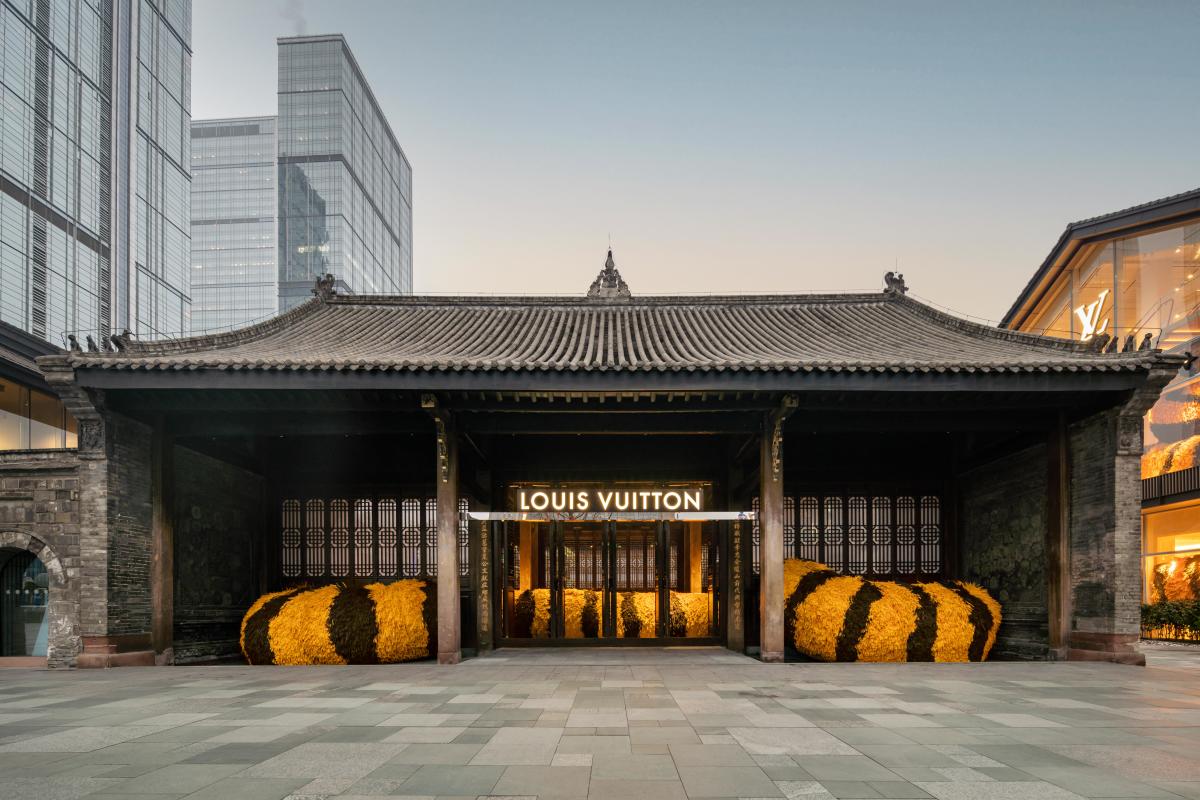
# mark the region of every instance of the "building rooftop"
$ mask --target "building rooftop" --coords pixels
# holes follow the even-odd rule
[[[232,332],[176,340],[141,342],[121,338],[117,352],[71,352],[54,358],[57,365],[109,371],[188,371],[205,370],[337,372],[689,373],[1020,373],[1141,371],[1169,361],[1177,369],[1181,359],[1148,349],[1101,353],[1096,346],[999,329],[953,317],[905,296],[902,282],[880,293],[833,295],[630,296],[628,291],[577,297],[419,296],[337,295],[328,276],[312,300],[276,318]]]
[[[1020,293],[999,324],[1004,327],[1018,327],[1080,248],[1092,242],[1117,236],[1131,235],[1174,223],[1190,217],[1200,217],[1200,187],[1191,190],[1101,215],[1070,223],[1045,259]]]

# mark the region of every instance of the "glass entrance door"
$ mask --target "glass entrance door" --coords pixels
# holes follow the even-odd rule
[[[568,641],[578,643],[629,640],[706,639],[718,636],[720,575],[717,527],[714,523],[649,522],[583,522],[566,520],[551,522],[513,522],[502,525],[497,565],[502,571],[501,629],[504,638],[520,640]]]
[[[48,643],[48,575],[42,562],[33,553],[0,551],[0,656],[46,656]]]

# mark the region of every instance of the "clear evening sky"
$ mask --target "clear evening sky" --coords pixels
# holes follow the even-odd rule
[[[964,313],[997,320],[1069,222],[1200,186],[1198,75],[1200,2],[857,3],[827,2],[412,2],[352,0],[194,0],[192,113],[195,119],[276,112],[276,35],[344,33],[414,168],[414,281],[417,292],[583,293],[601,266],[610,234],[617,262],[633,293],[876,290],[897,260],[914,294]]]

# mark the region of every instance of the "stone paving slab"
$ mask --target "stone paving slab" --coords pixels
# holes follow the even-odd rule
[[[1002,663],[959,665],[768,665],[716,648],[625,648],[610,650],[509,650],[448,668],[429,663],[393,666],[292,668],[217,666],[62,672],[14,669],[0,672],[0,798],[188,798],[192,800],[313,800],[376,797],[518,797],[591,800],[641,798],[937,798],[944,800],[1076,800],[1080,798],[1200,798],[1200,681],[1186,651],[1174,648],[1146,668],[1087,663]]]

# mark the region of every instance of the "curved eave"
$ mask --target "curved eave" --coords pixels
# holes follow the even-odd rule
[[[779,369],[669,370],[495,370],[398,368],[355,365],[264,368],[249,365],[232,368],[182,366],[163,369],[75,367],[73,380],[82,387],[116,390],[189,389],[264,389],[462,391],[546,391],[647,392],[684,390],[697,391],[924,391],[967,392],[971,391],[1068,392],[1088,390],[1125,390],[1140,387],[1152,369],[1176,370],[1181,364],[1124,361],[1102,368],[1075,368],[1059,365],[1031,369],[1005,367],[1001,365],[964,368],[865,366],[820,367]]]

